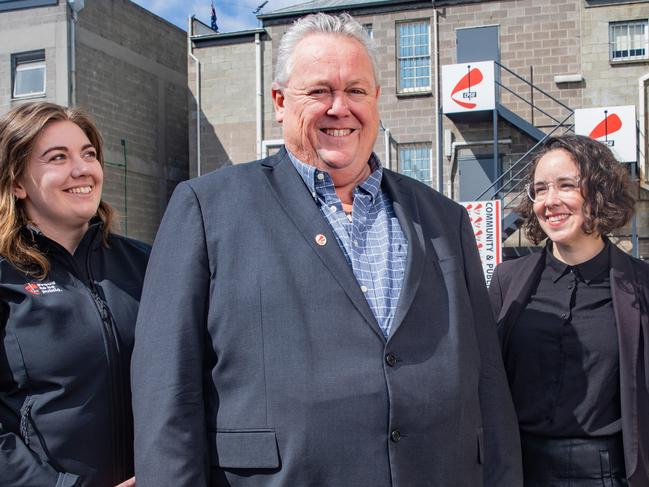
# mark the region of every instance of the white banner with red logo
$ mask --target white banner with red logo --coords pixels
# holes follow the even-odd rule
[[[490,201],[482,201],[460,202],[467,210],[473,228],[481,260],[484,274],[487,285],[489,285],[496,265],[502,262],[502,239],[501,216],[501,200],[492,200]]]
[[[482,61],[470,63],[442,66],[442,102],[444,114],[474,112],[495,109],[494,61]]]
[[[637,162],[636,113],[635,106],[618,106],[582,109],[575,110],[575,134],[585,135],[608,145],[619,162]]]

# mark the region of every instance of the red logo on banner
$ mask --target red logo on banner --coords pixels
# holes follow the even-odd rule
[[[621,129],[622,127],[622,121],[617,114],[613,113],[613,114],[607,116],[598,124],[594,128],[589,135],[590,138],[597,139],[607,136]]]
[[[483,81],[483,73],[477,68],[471,69],[469,65],[467,74],[462,77],[452,90],[451,97],[457,104],[465,108],[470,109],[476,108],[477,104],[470,101],[477,96],[477,92],[471,91],[471,87],[477,85]],[[455,98],[455,94],[464,90],[468,90],[462,94],[462,98],[469,101],[462,101]]]

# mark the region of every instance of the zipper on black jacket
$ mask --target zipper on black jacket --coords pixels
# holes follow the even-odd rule
[[[86,257],[86,277],[88,281],[87,287],[99,313],[102,325],[102,333],[105,343],[110,376],[111,415],[112,423],[112,451],[113,483],[117,484],[125,480],[126,472],[126,453],[122,447],[127,426],[124,411],[125,393],[120,350],[114,320],[108,306],[103,297],[99,294],[92,271],[91,260],[96,239],[100,238],[102,228],[96,230],[94,239],[89,242]]]
[[[119,347],[115,330],[114,321],[107,304],[97,291],[91,269],[91,258],[93,251],[93,245],[97,238],[101,238],[102,228],[96,230],[95,237],[90,241],[86,257],[87,285],[79,271],[77,261],[66,249],[56,242],[43,236],[49,246],[58,253],[67,261],[69,267],[88,291],[100,316],[102,336],[106,350],[106,356],[110,377],[110,408],[112,432],[112,459],[113,483],[117,484],[125,480],[127,460],[125,456],[127,453],[120,447],[124,442],[124,436],[126,432],[127,423],[124,412],[124,385]]]
[[[32,402],[30,397],[28,397],[26,405],[24,409],[21,413],[20,424],[20,434],[26,446],[29,446],[30,440],[29,431],[31,420],[31,414]]]
[[[32,443],[31,438],[33,435],[37,439],[43,456],[52,467],[59,471],[63,471],[60,465],[55,459],[51,457],[47,448],[46,443],[41,433],[38,429],[35,423],[31,413],[35,400],[31,395],[26,400],[26,404],[21,412],[19,431],[21,437],[25,445],[28,446]]]
[[[123,407],[124,403],[124,388],[119,349],[112,316],[106,303],[96,290],[92,276],[89,271],[90,284],[88,289],[100,315],[109,366],[111,386],[111,407],[112,429],[113,434],[112,443],[113,469],[114,483],[124,481],[126,466],[124,455],[126,454],[121,447],[124,442],[124,437],[126,426]]]

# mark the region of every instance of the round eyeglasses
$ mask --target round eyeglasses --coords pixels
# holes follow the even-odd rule
[[[569,199],[580,193],[579,180],[579,176],[572,176],[570,177],[560,177],[553,181],[537,181],[526,184],[527,195],[532,202],[539,203],[545,202],[550,193],[550,190],[553,186],[559,199]]]

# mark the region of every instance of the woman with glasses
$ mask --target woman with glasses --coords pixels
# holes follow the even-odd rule
[[[506,369],[520,427],[526,487],[649,487],[649,265],[619,250],[605,235],[627,224],[633,212],[634,200],[626,168],[618,163],[607,146],[584,136],[563,136],[549,139],[533,160],[527,198],[517,209],[525,220],[526,235],[536,244],[547,238],[543,251],[498,266],[491,281],[489,293],[498,323]]]

